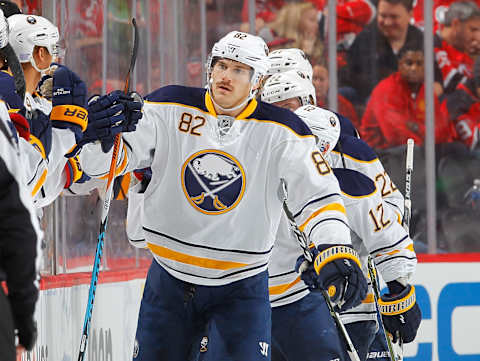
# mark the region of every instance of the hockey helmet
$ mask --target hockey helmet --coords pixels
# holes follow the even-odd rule
[[[0,49],[5,47],[8,44],[9,30],[7,19],[6,19],[2,10],[0,8]]]
[[[34,46],[45,47],[53,57],[57,57],[59,53],[58,43],[59,39],[59,32],[57,27],[53,25],[50,21],[43,17],[35,15],[16,14],[9,17],[8,20],[10,31],[9,40],[11,45],[18,57],[21,63],[30,62],[35,69],[40,72],[46,69],[38,69],[33,57]]]
[[[253,75],[251,81],[252,85],[258,83],[261,78],[266,75],[268,67],[268,47],[262,38],[250,34],[237,31],[232,31],[218,41],[214,44],[208,64],[208,78],[210,76],[213,66],[217,58],[224,58],[237,61],[250,66],[253,70]]]
[[[310,81],[312,80],[313,76],[313,71],[312,66],[308,60],[305,54],[301,49],[295,48],[291,48],[287,49],[279,49],[271,52],[268,57],[269,64],[269,68],[266,75],[272,75],[290,70],[297,70],[305,74]]]
[[[310,105],[299,107],[294,113],[301,118],[309,127],[315,136],[317,141],[317,145],[323,156],[327,156],[336,145],[340,136],[340,123],[338,118],[335,113],[325,109]]]
[[[299,98],[301,105],[315,105],[316,103],[315,89],[312,83],[302,72],[294,70],[289,71],[271,76],[266,82],[263,87],[261,97],[262,101],[269,103],[273,103],[293,98]]]

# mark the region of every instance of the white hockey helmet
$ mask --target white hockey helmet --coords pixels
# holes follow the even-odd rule
[[[294,113],[301,118],[309,127],[315,136],[317,141],[317,145],[323,156],[327,156],[335,147],[340,136],[340,123],[336,114],[328,110],[318,107],[310,105],[299,107]]]
[[[289,71],[271,76],[266,82],[263,87],[261,97],[262,101],[269,103],[273,103],[293,98],[299,98],[301,105],[316,105],[315,89],[313,85],[302,72],[294,70]]]
[[[269,63],[269,68],[267,74],[271,75],[284,72],[290,70],[297,70],[305,74],[310,81],[312,80],[313,76],[313,71],[312,66],[308,60],[305,54],[301,49],[295,48],[290,48],[288,49],[279,49],[271,52],[268,57]]]
[[[43,17],[35,15],[16,14],[9,17],[8,20],[10,30],[9,41],[21,63],[31,62],[32,66],[39,72],[47,69],[39,69],[34,60],[33,55],[34,47],[38,46],[47,48],[48,52],[54,57],[58,56],[58,50],[59,32],[57,27],[53,25],[50,21]]]
[[[5,47],[8,44],[9,30],[7,19],[6,19],[2,10],[0,8],[0,49]]]
[[[266,75],[268,67],[268,60],[267,58],[269,50],[264,40],[260,37],[246,33],[237,31],[232,31],[226,35],[214,44],[207,65],[207,89],[211,94],[211,76],[214,64],[220,58],[224,58],[240,62],[251,67],[253,71],[251,79],[251,87],[249,95],[242,103],[233,108],[227,109],[216,104],[212,95],[212,100],[220,109],[229,111],[237,109],[243,106],[255,96],[258,90],[252,88]]]

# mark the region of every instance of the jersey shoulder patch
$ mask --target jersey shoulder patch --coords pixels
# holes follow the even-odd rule
[[[156,90],[146,96],[145,99],[147,102],[160,103],[175,103],[188,106],[194,107],[202,110],[203,111],[208,112],[205,103],[205,97],[206,89],[202,88],[189,87],[176,85],[169,85],[164,87],[163,87]]]
[[[337,179],[340,186],[341,191],[348,196],[353,197],[361,197],[368,196],[376,192],[376,187],[373,181],[369,178],[363,174],[354,170],[342,168],[333,168],[333,172]]]
[[[265,121],[280,124],[289,128],[297,134],[301,136],[312,135],[310,128],[294,113],[289,110],[281,108],[277,106],[260,101],[258,101],[258,105],[254,112],[248,118],[253,118],[261,121]]]
[[[362,140],[358,138],[350,136],[344,136],[339,139],[339,141],[333,151],[340,153],[341,152],[346,156],[356,161],[371,162],[379,158],[370,146]]]

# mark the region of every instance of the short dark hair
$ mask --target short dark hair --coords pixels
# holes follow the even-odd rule
[[[396,5],[399,4],[404,6],[407,10],[407,11],[411,11],[413,8],[413,0],[379,0],[379,2],[382,1],[384,1],[390,4]]]
[[[397,55],[397,59],[400,60],[406,53],[410,51],[417,52],[424,52],[423,42],[419,40],[415,41],[411,41],[406,43],[400,50]]]

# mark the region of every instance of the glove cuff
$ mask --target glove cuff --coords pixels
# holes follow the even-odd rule
[[[84,108],[80,106],[74,105],[58,105],[53,107],[50,117],[52,120],[52,122],[66,122],[78,125],[81,129],[83,133],[86,130],[88,122],[88,111]]]
[[[356,263],[361,270],[361,265],[358,254],[352,247],[344,245],[337,245],[325,249],[319,253],[314,262],[314,267],[317,274],[319,274],[322,268],[328,263],[337,259],[345,258],[346,259],[350,259]]]
[[[382,295],[378,302],[379,309],[382,315],[391,316],[398,315],[404,313],[413,307],[416,303],[416,298],[415,289],[413,285],[408,285],[401,293],[392,297],[388,294]]]

